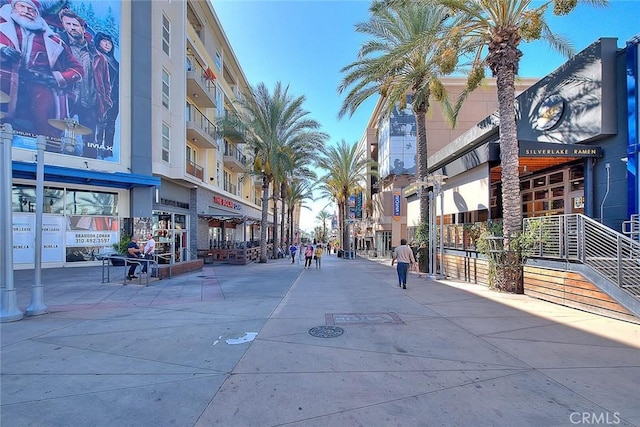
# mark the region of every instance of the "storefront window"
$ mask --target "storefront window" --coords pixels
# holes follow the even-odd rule
[[[187,215],[175,214],[167,212],[153,212],[153,221],[154,233],[157,243],[156,248],[156,252],[159,256],[159,262],[163,263],[180,262],[189,259],[188,248],[188,238]]]
[[[31,212],[35,213],[36,207],[36,190],[34,186],[18,185],[13,185],[12,192],[12,212]],[[50,187],[45,187],[43,193],[44,197],[43,202],[43,213],[64,214],[64,190],[60,188]]]
[[[520,186],[521,190],[522,212],[525,217],[532,217],[544,215],[552,215],[568,213],[582,213],[583,205],[580,201],[584,200],[584,170],[583,165],[575,165],[563,170],[557,170],[544,175],[523,179]]]
[[[65,213],[71,215],[110,215],[117,216],[117,211],[118,195],[115,193],[107,193],[91,191],[73,190],[67,190],[66,195],[66,206]]]

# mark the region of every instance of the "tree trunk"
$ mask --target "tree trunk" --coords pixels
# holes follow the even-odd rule
[[[426,113],[428,109],[428,104],[423,103],[419,105],[414,103],[414,113],[416,120],[416,180],[421,181],[425,181],[428,174],[428,150],[426,132]],[[428,193],[426,190],[420,192],[420,222],[428,222],[429,218],[429,202]]]
[[[265,175],[263,175],[262,192],[262,210],[261,214],[260,235],[260,263],[267,263],[267,240],[268,218],[269,192],[269,178]]]
[[[519,173],[518,167],[519,163],[517,130],[514,105],[515,101],[515,73],[510,67],[501,67],[497,74],[497,80],[500,122],[500,151],[502,171],[503,232],[506,240],[505,249],[510,250],[509,240],[521,233],[522,219],[520,196]]]
[[[279,186],[274,182],[273,205],[274,205],[273,210],[273,239],[272,256],[273,260],[277,258],[277,249],[279,245],[278,228],[278,206]]]

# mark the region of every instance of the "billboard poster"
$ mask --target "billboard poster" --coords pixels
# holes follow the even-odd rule
[[[113,245],[118,243],[118,236],[119,222],[117,217],[105,216],[81,215],[71,215],[67,217],[67,225],[65,235],[66,257],[66,262],[91,261],[101,258],[101,255],[113,252]]]
[[[119,81],[121,1],[27,0],[16,1],[0,0],[0,42],[1,61],[0,76],[0,123],[10,123],[14,129],[13,147],[36,150],[36,136],[43,135],[46,139],[46,150],[72,156],[118,162],[120,156]]]
[[[389,115],[383,116],[379,125],[379,170],[381,178],[391,175],[412,175],[416,173],[416,122],[411,103],[411,96],[407,94],[407,101],[406,105],[403,109],[398,105],[395,106]]]
[[[351,195],[348,199],[348,218],[351,220],[355,219],[356,215],[356,210],[355,212],[356,206],[356,197],[355,195]]]
[[[13,214],[13,251],[14,263],[35,263],[35,214]],[[42,220],[42,263],[57,262],[62,262],[64,259],[64,247],[62,239],[64,226],[64,217],[59,215],[50,215],[44,214]]]
[[[397,221],[398,220],[400,220],[401,212],[401,192],[398,190],[394,190],[393,197],[393,219]]]

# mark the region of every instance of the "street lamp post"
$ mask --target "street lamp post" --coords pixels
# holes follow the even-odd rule
[[[444,209],[444,193],[441,188],[448,176],[439,173],[430,175],[425,180],[415,181],[421,192],[423,187],[433,187],[433,191],[429,191],[429,277],[433,279],[440,278],[444,277],[443,256]],[[436,276],[435,271],[437,267],[437,252],[436,245],[438,241],[436,236],[438,228],[436,225],[437,218],[436,201],[439,194],[441,198],[441,211],[440,244],[440,248],[441,265],[439,277]]]
[[[42,266],[42,224],[44,197],[44,153],[46,146],[46,141],[44,136],[41,135],[37,137],[36,182],[36,207],[35,236],[35,258],[34,271],[35,275],[32,290],[31,301],[25,312],[26,315],[31,316],[44,314],[48,312],[47,307],[43,301],[43,287],[41,278]]]
[[[0,231],[4,236],[4,240],[0,250],[1,256],[0,264],[2,268],[1,286],[0,317],[0,322],[7,322],[21,320],[23,317],[23,313],[18,307],[17,302],[16,291],[14,286],[13,263],[13,221],[12,198],[12,148],[13,130],[10,124],[4,124],[0,137],[1,151],[0,164],[4,165],[2,168],[0,183],[0,219]]]

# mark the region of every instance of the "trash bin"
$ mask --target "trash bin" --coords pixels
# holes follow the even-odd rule
[[[338,258],[339,258],[343,257],[343,252],[345,252],[341,249],[339,249],[337,253]]]

